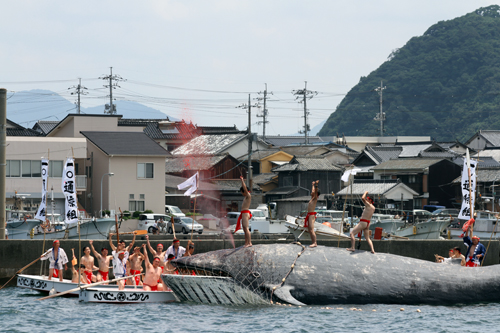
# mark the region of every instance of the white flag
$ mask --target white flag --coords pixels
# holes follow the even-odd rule
[[[42,181],[42,199],[38,210],[35,216],[35,219],[38,219],[42,221],[45,221],[46,217],[46,203],[47,189],[48,171],[48,167],[49,161],[46,159],[42,159],[41,163],[42,169],[41,167]]]
[[[358,172],[362,170],[358,168],[354,168],[352,169],[346,170],[342,176],[341,179],[343,182],[348,182],[349,180],[350,175],[356,175],[357,173]]]
[[[78,221],[78,209],[76,191],[75,174],[74,165],[74,161],[72,158],[68,158],[64,166],[62,178],[62,190],[65,197],[65,223],[74,223]]]
[[[463,169],[461,183],[462,195],[463,199],[461,208],[460,212],[458,216],[459,219],[469,219],[473,216],[471,216],[470,206],[474,207],[475,199],[476,170],[477,161],[473,160],[467,161],[467,159],[464,159]],[[469,194],[469,183],[468,170],[467,166],[470,162],[471,178],[471,182],[470,186],[471,190]]]
[[[177,186],[179,190],[181,190],[191,186],[191,188],[187,190],[184,194],[184,196],[189,196],[197,190],[197,183],[198,171],[197,173],[188,179],[184,182],[178,185]]]

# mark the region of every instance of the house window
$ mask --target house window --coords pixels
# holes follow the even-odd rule
[[[145,207],[144,201],[135,201],[131,200],[130,202],[129,200],[129,211],[133,212],[136,211],[144,211],[144,207]]]
[[[408,183],[416,183],[416,176],[414,175],[410,175],[408,178]]]
[[[390,180],[391,178],[391,176],[389,175],[381,175],[380,178],[382,180]]]
[[[11,160],[9,164],[9,170],[8,177],[20,177],[21,173],[21,161],[17,160]]]
[[[31,161],[29,160],[23,160],[22,162],[21,160],[22,168],[22,177],[31,177]]]
[[[134,194],[129,194],[129,199],[134,199]]]
[[[153,165],[155,164],[151,163],[138,163],[137,172],[137,178],[154,178]]]
[[[145,194],[140,194],[140,199],[145,199]]]
[[[31,177],[41,177],[41,161],[37,160],[32,160],[31,163]]]
[[[55,177],[60,178],[62,177],[63,167],[63,161],[49,161],[49,177]]]
[[[91,178],[92,176],[92,167],[90,166],[86,166],[85,169],[85,173],[88,178]]]
[[[288,177],[284,177],[283,180],[283,185],[284,187],[289,186],[293,186],[293,177],[289,176]]]

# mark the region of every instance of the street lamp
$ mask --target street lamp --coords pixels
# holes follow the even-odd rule
[[[104,176],[109,175],[110,177],[114,175],[114,173],[105,173],[107,174],[103,174],[101,178],[101,196],[100,213],[100,217],[102,217],[102,205],[103,197],[102,192],[103,180]]]

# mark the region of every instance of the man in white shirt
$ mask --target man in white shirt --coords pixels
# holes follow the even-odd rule
[[[167,261],[168,259],[168,255],[170,254],[174,255],[174,259],[180,258],[181,257],[185,255],[186,250],[184,247],[180,246],[180,242],[178,239],[174,238],[171,246],[168,248],[164,257],[164,261]]]
[[[127,274],[127,270],[126,265],[129,255],[128,251],[121,250],[119,251],[112,251],[113,261],[113,273],[116,279],[117,278],[122,278],[126,276]],[[123,280],[116,281],[119,288],[119,290],[123,290],[125,286],[125,279]]]
[[[68,260],[67,256],[64,250],[60,248],[60,244],[59,240],[53,240],[53,247],[51,251],[40,257],[40,260],[49,260],[50,264],[49,265],[49,280],[51,280],[52,276],[59,277],[59,281],[63,281],[63,264],[66,271],[67,267]]]

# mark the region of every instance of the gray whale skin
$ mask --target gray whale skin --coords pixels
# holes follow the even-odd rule
[[[272,296],[273,300],[298,305],[359,304],[448,304],[490,302],[498,302],[500,298],[500,265],[496,265],[478,268],[468,268],[453,264],[442,264],[396,255],[381,253],[374,254],[364,251],[349,252],[344,248],[324,247],[308,248],[297,258],[303,247],[296,244],[272,244],[214,251],[181,258],[173,261],[175,266],[208,271],[232,277],[236,283],[270,298],[272,289],[276,287]],[[278,286],[289,271],[296,257],[297,261],[283,285]]]

